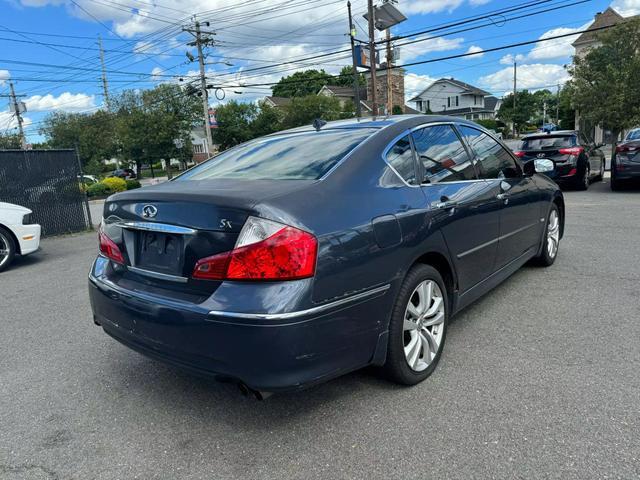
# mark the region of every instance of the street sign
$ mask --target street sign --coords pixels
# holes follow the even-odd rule
[[[370,58],[370,51],[368,46],[364,45],[355,45],[354,50],[356,61],[356,67],[369,68],[371,67]],[[379,54],[376,49],[376,64],[380,63],[379,62]]]
[[[382,31],[390,28],[408,19],[391,3],[385,3],[381,5],[374,7],[374,25],[377,30]],[[364,18],[368,20],[368,14],[364,14]]]

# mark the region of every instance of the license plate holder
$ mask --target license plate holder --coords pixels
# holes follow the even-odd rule
[[[137,258],[136,267],[162,273],[176,275],[181,275],[183,263],[184,241],[182,235],[150,231],[138,231],[137,252]]]

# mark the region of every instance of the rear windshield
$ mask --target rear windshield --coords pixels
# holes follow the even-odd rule
[[[376,131],[376,129],[331,130],[316,132],[293,133],[261,138],[235,147],[194,168],[177,178],[176,180],[203,180],[221,178],[251,180],[285,179],[298,180],[315,180],[320,178],[348,153]]]
[[[568,147],[572,147],[576,145],[576,139],[574,135],[558,136],[546,135],[544,136],[531,138],[523,140],[521,150],[535,150],[554,149]]]

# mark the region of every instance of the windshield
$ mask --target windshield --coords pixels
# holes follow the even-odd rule
[[[625,139],[626,140],[640,140],[640,127],[639,129],[635,129],[630,131],[627,135]]]
[[[282,179],[301,180],[316,180],[322,177],[348,153],[377,130],[367,128],[365,129],[331,130],[316,132],[293,133],[260,138],[238,146],[226,151],[180,176],[175,180],[204,180],[218,178],[252,180],[278,180]]]
[[[530,138],[523,140],[521,150],[534,150],[555,149],[576,146],[576,139],[574,135],[564,136],[558,136],[546,135],[544,136]]]

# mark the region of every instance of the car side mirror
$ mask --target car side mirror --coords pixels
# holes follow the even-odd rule
[[[534,165],[534,168],[536,173],[545,173],[553,171],[555,167],[555,165],[552,160],[546,159],[537,159],[533,161]]]

